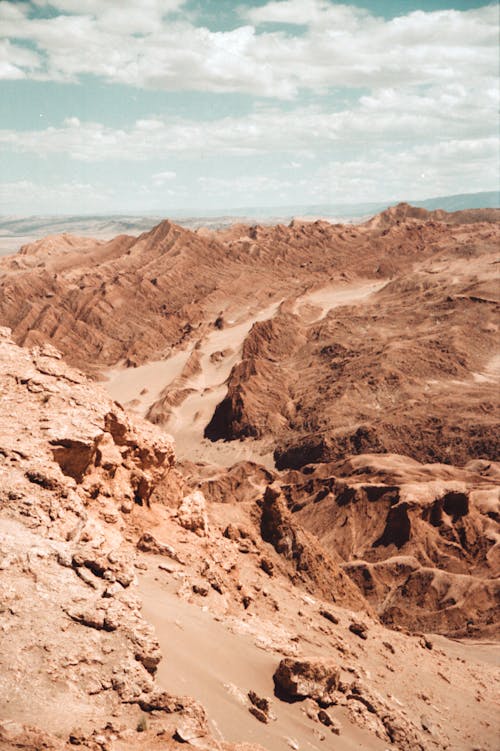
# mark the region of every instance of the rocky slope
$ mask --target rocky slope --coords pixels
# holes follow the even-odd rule
[[[75,744],[87,749],[106,749],[114,738],[116,748],[157,748],[157,733],[136,734],[142,707],[156,706],[203,731],[204,713],[195,703],[163,695],[153,680],[161,655],[152,627],[143,619],[136,584],[136,560],[132,545],[126,540],[134,507],[150,505],[154,492],[179,497],[179,483],[173,470],[174,456],[171,441],[150,431],[147,425],[132,427],[122,410],[90,386],[82,375],[66,367],[57,351],[48,346],[29,352],[18,348],[10,341],[8,330],[0,330],[0,382],[2,409],[0,416],[0,489],[1,503],[2,633],[0,695],[3,722],[0,729],[0,748],[65,748]]]
[[[500,464],[474,460],[463,470],[440,464],[422,464],[402,455],[365,454],[351,457],[336,463],[309,464],[299,471],[273,472],[257,465],[239,464],[227,471],[208,468],[203,472],[194,465],[184,464],[183,470],[188,483],[200,486],[207,497],[219,502],[229,497],[240,503],[257,503],[270,492],[280,492],[282,507],[290,520],[313,534],[324,552],[334,556],[342,568],[357,585],[382,622],[393,628],[430,631],[454,637],[498,637],[498,612],[500,604],[500,536]],[[294,549],[294,542],[287,542],[288,548]]]
[[[112,750],[176,748],[182,741],[198,748],[285,751],[290,748],[388,749],[494,749],[499,730],[493,718],[498,677],[492,666],[498,656],[500,478],[498,428],[498,224],[496,211],[436,214],[402,204],[357,227],[303,222],[274,227],[237,225],[225,230],[191,232],[166,222],[137,238],[122,236],[108,242],[64,236],[47,237],[0,261],[0,323],[12,326],[0,335],[0,549],[1,553],[0,748]],[[110,394],[71,366],[76,365],[104,383]],[[450,702],[450,685],[461,684],[461,694]]]
[[[496,731],[492,701],[499,682],[489,661],[495,653],[486,645],[464,646],[436,637],[390,632],[378,620],[371,605],[344,571],[340,555],[303,529],[290,502],[291,484],[277,483],[267,470],[240,466],[224,477],[253,474],[254,495],[233,496],[214,479],[197,480],[207,495],[190,487],[188,466],[179,474],[170,440],[155,428],[129,418],[104,392],[66,365],[53,347],[18,348],[3,328],[0,343],[0,387],[2,395],[0,430],[0,512],[2,585],[0,699],[2,710],[0,745],[1,749],[87,749],[95,751],[192,747],[223,751],[252,751],[258,743],[272,751],[296,748],[383,749],[494,749]],[[457,701],[449,702],[449,686],[459,681],[465,685]],[[341,467],[347,476],[360,468]]]
[[[423,261],[416,253],[405,270],[361,302],[347,300],[343,307],[334,306],[335,288],[316,286],[287,306],[283,305],[272,320],[255,324],[245,341],[241,360],[230,375],[226,397],[219,405],[205,433],[212,439],[273,436],[277,467],[299,467],[310,462],[336,460],[347,453],[384,452],[407,454],[421,461],[438,461],[462,465],[472,458],[494,459],[500,455],[498,426],[500,362],[497,354],[500,300],[497,278],[498,230],[479,225],[471,232],[468,224],[452,231],[440,224],[441,239],[430,238],[428,225],[396,224],[387,232],[401,241],[415,233],[421,237]]]

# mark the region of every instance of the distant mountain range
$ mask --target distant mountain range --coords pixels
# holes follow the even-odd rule
[[[403,198],[399,201],[349,203],[341,204],[290,205],[286,206],[246,207],[225,211],[225,217],[240,217],[272,219],[291,219],[295,217],[319,217],[345,219],[357,219],[371,216],[385,210],[390,206],[402,202],[430,210],[442,209],[446,211],[454,211],[479,208],[500,208],[500,192],[495,191],[467,194],[460,194],[420,200],[414,200]],[[217,212],[204,212],[205,217],[217,217]],[[179,223],[183,223],[181,214]],[[191,216],[189,220],[194,221]]]
[[[357,222],[383,211],[397,201],[341,204],[329,204],[247,207],[229,209],[222,213],[216,210],[203,210],[196,214],[185,211],[167,211],[163,214],[62,215],[42,216],[0,216],[0,253],[14,252],[23,244],[47,235],[67,233],[106,239],[121,234],[135,235],[148,230],[167,217],[185,227],[193,230],[202,227],[218,229],[231,225],[237,221],[267,223],[288,222],[295,217],[308,218],[324,218],[331,221]],[[445,196],[423,200],[406,200],[410,204],[430,210],[441,209],[451,211],[479,208],[500,208],[500,193],[496,191],[475,193]]]

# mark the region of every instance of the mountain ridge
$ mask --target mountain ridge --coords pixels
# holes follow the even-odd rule
[[[0,589],[5,606],[0,609],[0,698],[6,720],[0,720],[0,751],[68,751],[76,745],[84,751],[180,751],[182,744],[209,751],[284,751],[291,748],[330,748],[333,733],[338,751],[447,751],[495,751],[497,736],[494,713],[497,673],[500,548],[499,386],[500,381],[498,261],[499,209],[472,209],[449,213],[400,203],[357,225],[296,219],[278,225],[250,222],[194,231],[164,219],[138,236],[120,234],[109,240],[53,233],[0,260]]]
[[[139,213],[112,213],[105,214],[59,216],[55,215],[22,217],[16,216],[0,216],[0,253],[15,252],[17,239],[25,243],[35,239],[48,232],[52,234],[80,234],[107,239],[122,233],[136,234],[150,229],[162,220],[161,212]],[[172,210],[168,213],[173,221],[187,228],[195,229],[206,227],[217,229],[226,228],[239,221],[246,223],[263,222],[268,224],[291,220],[295,217],[324,217],[333,220],[344,220],[361,221],[396,204],[396,201],[342,204],[295,205],[270,207],[244,207],[222,212],[216,210],[193,212]],[[409,204],[431,210],[440,209],[451,211],[479,208],[500,208],[500,193],[493,191],[479,193],[451,195],[417,201],[407,200]]]

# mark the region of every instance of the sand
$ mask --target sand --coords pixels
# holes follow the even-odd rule
[[[292,311],[309,323],[321,320],[327,315],[329,311],[337,307],[355,304],[364,300],[385,286],[386,281],[382,282],[369,281],[358,284],[350,284],[342,287],[337,283],[310,290],[297,299]]]
[[[183,388],[191,392],[179,406],[172,408],[171,416],[163,428],[175,438],[177,456],[195,461],[208,461],[228,467],[241,460],[253,460],[270,467],[274,466],[272,453],[264,441],[212,442],[204,438],[204,429],[209,422],[217,405],[225,396],[227,379],[232,369],[240,360],[244,340],[255,322],[266,320],[274,315],[282,301],[278,301],[256,313],[247,309],[238,311],[224,328],[213,330],[195,345],[200,361],[200,371],[186,378],[181,378],[182,371],[194,349],[193,345],[186,349],[176,352],[167,359],[153,362],[134,368],[118,367],[107,372],[108,381],[104,384],[112,398],[144,417],[163,391],[178,378]],[[211,354],[224,351],[229,353],[217,363],[210,360]]]
[[[194,391],[179,406],[172,409],[172,414],[166,426],[167,431],[175,437],[178,457],[213,462],[228,466],[245,459],[254,459],[264,464],[274,466],[271,453],[266,448],[265,443],[253,441],[223,442],[212,443],[204,438],[204,429],[209,422],[217,406],[224,398],[227,388],[226,383],[232,369],[241,359],[243,343],[254,322],[267,320],[273,316],[279,306],[279,302],[265,308],[257,314],[221,330],[214,330],[200,343],[199,350],[201,371],[185,382],[184,387]],[[209,357],[215,352],[230,351],[231,353],[219,362],[212,362]]]
[[[161,391],[179,376],[191,353],[190,349],[178,351],[166,360],[155,361],[133,368],[118,367],[107,372],[108,381],[104,384],[112,398],[124,405],[132,402],[133,411],[144,417],[150,406],[159,396]]]
[[[270,468],[274,467],[274,460],[268,442],[255,440],[227,441],[212,442],[204,438],[204,430],[219,403],[224,399],[227,389],[227,380],[233,367],[240,361],[243,343],[253,324],[273,317],[282,301],[278,301],[256,313],[247,309],[237,311],[222,329],[215,329],[196,344],[201,370],[190,377],[181,379],[182,388],[191,391],[179,406],[172,407],[170,416],[163,428],[175,438],[177,457],[227,466],[246,460],[256,461]],[[116,368],[108,371],[107,390],[113,398],[144,417],[163,391],[181,377],[182,371],[195,347],[191,346],[162,361],[156,361],[134,368]],[[320,320],[336,307],[362,302],[384,286],[385,282],[370,281],[340,286],[336,283],[310,290],[296,300],[292,311],[309,322]],[[211,354],[224,351],[229,353],[218,362],[210,361]]]
[[[190,695],[202,702],[208,712],[214,736],[222,740],[260,743],[269,751],[288,751],[292,748],[299,748],[303,751],[326,751],[334,748],[339,751],[383,751],[388,745],[367,732],[347,723],[344,712],[334,708],[329,710],[331,715],[340,721],[344,729],[340,739],[328,733],[324,741],[313,735],[311,725],[301,708],[301,703],[291,704],[274,699],[272,675],[280,659],[279,655],[265,651],[257,646],[254,637],[231,629],[227,620],[217,619],[205,609],[181,601],[150,571],[140,576],[140,588],[145,618],[154,626],[164,658],[158,669],[158,682],[168,691]],[[266,725],[260,723],[248,711],[246,697],[248,690],[254,690],[260,696],[272,698],[272,710],[277,719]]]

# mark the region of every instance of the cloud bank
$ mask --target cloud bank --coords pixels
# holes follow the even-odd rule
[[[204,104],[187,115],[166,115],[152,106],[140,116],[127,116],[125,103],[122,127],[111,127],[104,118],[87,118],[70,111],[49,127],[0,128],[0,151],[8,164],[22,165],[27,156],[37,162],[40,175],[52,175],[48,196],[63,192],[92,201],[92,184],[96,196],[125,196],[117,164],[141,172],[127,182],[145,203],[167,197],[171,203],[217,195],[220,205],[295,202],[301,196],[312,202],[342,198],[346,201],[414,197],[495,189],[498,182],[498,10],[495,3],[471,10],[417,11],[386,20],[365,9],[324,0],[274,0],[263,5],[234,5],[233,23],[227,31],[203,26],[187,0],[36,0],[29,2],[0,1],[0,79],[22,83],[30,80],[58,88],[76,82],[85,92],[91,84],[157,93],[188,92],[205,97]],[[34,180],[19,167],[3,177],[13,187],[7,198],[27,196]],[[226,114],[205,104],[209,97],[244,97],[246,114],[227,105]],[[55,165],[63,165],[59,178]]]
[[[472,84],[497,75],[497,5],[461,12],[452,10],[417,12],[387,21],[354,6],[333,4],[325,0],[285,0],[240,11],[242,25],[228,31],[212,31],[187,20],[181,0],[143,0],[139,2],[60,0],[16,3],[3,0],[0,4],[0,27],[4,40],[1,54],[3,78],[33,78],[37,80],[72,81],[90,73],[112,83],[162,90],[187,90],[221,92],[242,92],[264,97],[293,98],[303,89],[319,92],[332,86],[363,87],[463,83]],[[53,18],[35,17],[33,9],[51,5],[61,12]],[[304,27],[295,33],[279,29],[282,23]],[[269,30],[269,23],[279,26]]]

